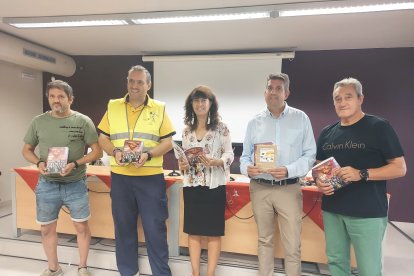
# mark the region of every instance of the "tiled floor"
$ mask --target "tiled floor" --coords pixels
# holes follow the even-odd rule
[[[0,275],[17,276],[30,276],[39,275],[47,265],[41,245],[39,233],[35,231],[24,230],[19,238],[15,238],[12,231],[10,206],[2,206],[0,210]],[[384,276],[403,276],[414,275],[414,223],[391,222],[388,227],[384,247]],[[112,276],[119,275],[116,269],[113,240],[99,239],[93,239],[89,256],[90,271],[95,275],[102,276]],[[222,254],[216,276],[257,276],[257,258],[252,256],[228,254]],[[59,247],[58,251],[62,268],[67,276],[77,275],[77,251],[74,237],[70,235],[59,235]],[[183,249],[182,256],[170,259],[170,265],[174,276],[185,276],[191,274],[188,257]],[[312,263],[303,263],[303,275],[329,275],[325,265],[320,265]],[[145,248],[139,246],[141,275],[150,275],[150,271]],[[283,265],[281,260],[276,260],[276,275],[283,275]]]

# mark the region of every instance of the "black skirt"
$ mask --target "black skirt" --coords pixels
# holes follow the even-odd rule
[[[225,184],[213,189],[204,186],[188,187],[183,187],[184,207],[184,232],[191,235],[210,236],[224,236],[225,224],[225,220],[226,188]]]

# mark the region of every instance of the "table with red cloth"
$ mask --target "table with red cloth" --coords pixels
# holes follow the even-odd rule
[[[226,220],[226,228],[225,235],[222,239],[222,251],[244,254],[257,255],[257,229],[252,213],[248,183],[234,182],[229,182],[226,187],[227,203],[225,216]],[[114,233],[109,192],[110,188],[110,168],[103,166],[88,166],[87,173],[87,182],[89,190],[90,204],[92,216],[89,222],[93,237],[114,238]],[[311,262],[326,263],[326,257],[324,252],[325,244],[321,211],[321,195],[315,187],[303,187],[303,217],[302,244],[302,260]],[[35,221],[35,199],[34,190],[38,177],[38,172],[35,166],[14,169],[15,173],[12,180],[13,212],[17,236],[20,228],[25,229],[38,230],[39,226]],[[179,256],[179,247],[187,247],[187,236],[182,231],[183,205],[181,179],[177,177],[166,177],[167,193],[169,200],[169,218],[167,222],[170,256]],[[69,215],[62,210],[59,216],[57,232],[61,233],[75,234]],[[275,227],[275,256],[282,259],[283,255],[277,227]],[[141,224],[138,229],[140,242],[145,241]]]
[[[254,219],[250,200],[249,187],[249,183],[236,182],[232,181],[227,183],[226,191],[227,195],[227,204],[225,214],[226,223],[225,228],[225,235],[221,241],[222,251],[227,252],[253,255],[257,255],[257,227]],[[321,263],[326,263],[325,247],[325,243],[321,210],[321,194],[316,187],[310,186],[306,187],[302,187],[303,199],[303,225],[301,238],[302,244],[302,261]],[[182,224],[183,211],[182,200],[180,200],[180,230],[179,245],[182,247],[187,247],[187,234],[182,232],[183,222]],[[278,227],[275,227],[275,257],[279,258],[283,258],[283,251],[280,240]],[[202,247],[206,247],[205,240]]]
[[[248,183],[232,182],[228,182],[226,189],[226,194],[227,202],[225,216],[226,220],[232,217],[240,211],[246,204],[250,203],[249,185]],[[315,223],[323,230],[323,222],[321,214],[321,194],[315,186],[302,186],[303,202],[303,212]]]
[[[87,166],[87,183],[89,191],[89,198],[91,213],[91,217],[89,221],[90,230],[93,237],[109,238],[114,239],[114,231],[111,207],[111,200],[109,193],[111,185],[110,172],[110,167],[102,166]],[[15,168],[12,177],[12,181],[11,185],[12,189],[14,232],[16,236],[20,235],[21,229],[39,230],[40,226],[36,222],[36,210],[35,195],[34,191],[38,181],[39,176],[38,169],[34,166]],[[178,255],[178,211],[172,211],[169,219],[167,223],[169,244],[172,255]],[[57,228],[58,233],[72,234],[76,233],[67,210],[64,206],[59,214],[59,218]],[[169,198],[169,209],[177,209],[170,205],[178,206],[179,196],[179,185],[174,185],[177,179],[166,177],[167,195]],[[138,224],[139,242],[145,242],[142,226],[139,219]]]

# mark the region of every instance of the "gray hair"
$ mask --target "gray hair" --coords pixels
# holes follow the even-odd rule
[[[267,78],[267,84],[269,80],[282,80],[284,83],[284,89],[286,92],[290,92],[289,88],[290,84],[290,80],[288,75],[284,73],[280,73],[276,74],[269,74]]]
[[[348,77],[350,78],[346,78],[340,81],[335,83],[334,88],[334,92],[337,88],[347,86],[352,86],[356,92],[358,97],[359,97],[363,96],[362,87],[362,85],[360,81],[354,78]]]
[[[68,98],[70,99],[74,97],[72,88],[68,83],[61,80],[53,80],[49,82],[46,87],[46,97],[50,96],[49,95],[49,90],[52,89],[58,89],[64,91]]]
[[[132,66],[128,72],[128,76],[131,72],[136,71],[140,71],[145,73],[146,75],[146,80],[147,84],[150,84],[151,82],[151,75],[149,71],[144,67],[140,65],[134,65],[136,66]]]

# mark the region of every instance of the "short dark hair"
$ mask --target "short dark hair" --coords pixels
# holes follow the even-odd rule
[[[199,99],[201,98],[210,100],[210,110],[209,108],[210,123],[206,125],[207,130],[211,130],[216,129],[220,121],[220,117],[218,113],[218,103],[216,97],[210,88],[203,85],[201,85],[194,88],[188,96],[185,102],[184,111],[185,109],[185,114],[184,121],[185,125],[189,126],[191,130],[195,130],[198,124],[197,118],[194,112],[192,103],[194,99]]]
[[[53,80],[48,83],[47,82],[46,91],[46,97],[50,96],[49,95],[49,90],[55,88],[64,91],[69,99],[74,98],[73,91],[72,87],[66,82],[61,80]]]
[[[284,73],[280,73],[276,74],[269,74],[267,78],[266,87],[269,80],[282,80],[284,83],[284,89],[286,92],[290,92],[289,88],[290,86],[290,80],[288,75]]]

